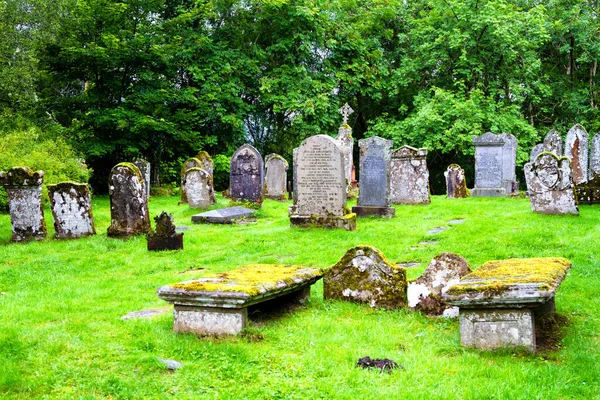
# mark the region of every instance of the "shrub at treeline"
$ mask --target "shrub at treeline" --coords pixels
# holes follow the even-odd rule
[[[597,40],[600,23],[593,8],[585,1],[421,0],[341,1],[273,0],[255,1],[87,0],[7,0],[0,5],[0,113],[2,126],[9,127],[13,115],[23,115],[37,125],[55,124],[95,172],[92,182],[97,190],[106,190],[105,178],[115,163],[142,155],[155,166],[153,182],[177,182],[181,162],[201,150],[229,156],[238,145],[250,141],[264,154],[276,152],[291,160],[292,149],[310,134],[335,133],[341,121],[337,108],[347,101],[356,111],[350,118],[356,140],[374,134],[394,140],[395,148],[405,144],[428,147],[433,178],[451,162],[463,163],[472,176],[472,136],[488,131],[514,133],[520,144],[519,164],[523,164],[532,145],[552,127],[563,133],[577,121],[593,132],[600,129],[596,75],[600,48]]]

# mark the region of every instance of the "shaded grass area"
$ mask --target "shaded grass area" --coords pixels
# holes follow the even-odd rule
[[[397,206],[395,219],[387,220],[372,218],[359,219],[357,231],[289,228],[286,202],[265,201],[256,221],[243,225],[193,225],[190,217],[199,211],[177,205],[178,198],[151,198],[150,207],[152,217],[165,210],[174,214],[177,226],[186,225],[183,252],[147,252],[144,236],[123,241],[105,237],[110,218],[108,198],[93,199],[98,236],[70,241],[48,240],[24,244],[10,244],[10,219],[0,214],[0,395],[4,398],[164,398],[175,394],[180,398],[280,398],[285,399],[434,398],[598,398],[600,325],[597,295],[600,291],[599,267],[600,207],[580,206],[581,217],[533,215],[527,199],[479,198],[452,200],[434,196],[430,206]],[[457,320],[431,319],[407,310],[383,311],[356,304],[322,300],[322,282],[315,284],[308,304],[266,319],[263,314],[251,322],[247,334],[238,337],[214,339],[172,333],[172,312],[144,320],[120,320],[128,312],[143,309],[169,307],[154,294],[159,286],[255,263],[287,263],[325,268],[334,264],[350,247],[361,244],[376,246],[393,262],[420,262],[421,266],[408,270],[408,276],[416,279],[435,255],[448,250],[464,256],[474,268],[489,260],[517,257],[563,256],[573,261],[573,267],[556,295],[557,310],[566,321],[557,351],[543,351],[533,355],[508,350],[485,353],[460,347]],[[359,357],[390,358],[404,367],[389,374],[355,367]],[[185,367],[171,374],[155,357],[176,359]],[[465,222],[435,235],[425,235],[428,230],[462,218]],[[50,236],[53,232],[50,211],[45,210]],[[438,243],[418,247],[420,241],[436,238]],[[227,206],[226,200],[220,199],[217,207]]]

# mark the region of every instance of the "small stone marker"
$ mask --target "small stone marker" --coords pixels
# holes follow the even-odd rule
[[[536,157],[533,163],[529,163],[525,164],[524,169],[532,210],[535,212],[546,214],[579,214],[574,192],[569,159],[565,157],[558,158],[555,154],[547,152],[543,152]]]
[[[252,146],[248,144],[244,144],[234,152],[231,159],[230,166],[230,195],[234,201],[241,201],[245,200],[261,206],[263,201],[264,183],[264,171],[263,160],[259,152]]]
[[[265,166],[266,170],[265,179],[265,197],[269,199],[280,200],[286,200],[287,198],[286,184],[287,178],[288,163],[282,156],[275,154],[270,154],[265,159]]]
[[[595,179],[596,177],[600,177],[600,133],[598,133],[593,136],[591,143],[591,147],[589,165],[589,174],[588,179],[591,180]]]
[[[534,146],[530,154],[530,162],[533,162],[536,156],[545,151],[544,148],[544,144],[538,144]]]
[[[408,283],[407,293],[408,299],[408,306],[423,312],[429,315],[442,315],[448,317],[458,317],[458,308],[448,306],[442,299],[442,294],[446,292],[450,286],[458,283],[462,277],[472,272],[466,259],[457,254],[451,253],[442,253],[433,258],[425,271],[417,280]]]
[[[322,277],[323,272],[319,269],[290,265],[257,264],[198,279],[165,286],[158,289],[157,294],[160,298],[174,304],[174,332],[192,332],[198,335],[235,335],[246,327],[249,306],[275,299],[279,302],[283,300],[304,301],[310,296],[310,286]]]
[[[406,145],[392,153],[391,188],[391,201],[395,204],[428,204],[431,202],[429,192],[429,173],[426,161],[427,149],[423,148],[419,149]]]
[[[289,210],[290,222],[292,226],[315,226],[344,228],[348,230],[354,230],[356,226],[356,214],[347,212],[346,203],[346,185],[344,175],[344,162],[338,142],[327,135],[315,135],[304,140],[296,152],[295,157],[294,173],[296,178],[294,203]]]
[[[133,162],[138,168],[144,180],[144,186],[147,199],[151,198],[150,197],[150,190],[151,170],[151,166],[149,162],[143,159],[139,159]]]
[[[357,246],[347,251],[341,259],[327,271],[324,277],[324,298],[346,300],[368,304],[372,307],[399,308],[405,306],[407,302],[406,287],[406,270],[388,261],[378,249],[370,246]]]
[[[580,124],[576,124],[568,131],[565,142],[565,156],[568,157],[571,162],[573,184],[578,185],[587,182],[588,178],[588,135],[584,128]]]
[[[172,371],[174,371],[183,367],[183,363],[174,360],[166,359],[161,358],[157,357],[157,360],[162,364],[168,369]]]
[[[179,204],[183,204],[188,202],[187,196],[185,188],[185,179],[186,173],[189,169],[194,168],[202,168],[203,166],[202,162],[197,158],[194,157],[187,160],[182,164],[181,173],[181,199]]]
[[[560,157],[563,153],[563,144],[562,139],[558,133],[554,130],[551,130],[545,137],[543,141],[543,151],[550,152],[555,154]],[[534,156],[531,160],[533,161]]]
[[[353,155],[354,140],[352,134],[352,129],[348,124],[348,116],[355,111],[346,103],[338,110],[343,117],[343,122],[339,129],[337,139],[340,145],[344,160],[344,174],[346,185],[347,194],[350,197],[354,197],[351,185],[352,183]]]
[[[460,329],[461,345],[483,349],[493,349],[502,347],[523,346],[532,351],[536,348],[536,321],[543,315],[555,313],[554,299],[556,291],[565,277],[572,264],[565,258],[532,258],[530,259],[513,259],[497,261],[489,261],[461,279],[459,283],[450,287],[442,297],[443,301],[460,308]]]
[[[214,210],[198,214],[192,216],[192,222],[197,223],[206,223],[229,224],[238,219],[251,217],[257,212],[254,210],[239,206],[231,207]]]
[[[368,216],[393,217],[395,213],[395,209],[390,206],[391,200],[390,184],[392,141],[375,136],[370,138],[359,141],[360,153],[360,190],[357,205],[351,209],[359,217]]]
[[[216,200],[213,188],[212,180],[212,176],[205,170],[202,168],[194,167],[187,170],[185,174],[183,190],[190,208],[206,208],[216,203]]]
[[[55,234],[56,238],[63,239],[76,238],[83,237],[95,234],[95,230],[92,212],[91,197],[88,185],[84,183],[64,182],[54,185],[48,185],[48,194],[50,201],[54,222]]]
[[[120,163],[113,167],[109,176],[109,192],[111,211],[111,224],[107,231],[107,236],[112,237],[125,237],[133,235],[150,233],[150,224],[147,200],[144,187],[144,181],[138,168],[133,163]]]
[[[518,143],[516,137],[511,134],[503,133],[500,135],[504,140],[504,144],[502,152],[503,157],[502,164],[502,177],[503,187],[505,188],[506,194],[510,194],[517,193],[519,185],[516,179],[516,158]]]
[[[446,180],[447,198],[465,198],[469,196],[467,189],[464,170],[460,166],[456,164],[452,164],[446,169],[448,170],[444,173]]]
[[[502,135],[496,135],[490,132],[488,132],[479,137],[473,135],[472,140],[475,147],[475,186],[471,193],[472,196],[482,197],[483,196],[503,196],[507,194],[505,187],[503,185],[503,149],[506,141]]]
[[[425,232],[427,233],[424,234],[428,235],[432,235],[440,233],[446,230],[450,229],[450,227],[448,226],[438,226],[440,227],[435,227]]]
[[[177,233],[173,220],[173,215],[163,211],[160,215],[155,217],[156,231],[147,235],[147,249],[150,251],[177,250],[183,249],[183,237],[184,233]]]
[[[44,172],[40,171],[35,172],[29,168],[25,167],[15,167],[5,172],[0,172],[0,185],[4,186],[8,195],[9,211],[11,217],[12,231],[12,236],[11,241],[16,242],[28,241],[32,239],[41,240],[45,238],[47,233],[42,204],[42,187]]]

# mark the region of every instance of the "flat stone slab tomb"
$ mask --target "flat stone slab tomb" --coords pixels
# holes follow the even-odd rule
[[[239,206],[231,207],[213,210],[206,212],[194,215],[191,218],[193,223],[208,223],[227,224],[231,224],[234,220],[253,216],[257,212],[254,210]]]
[[[157,290],[157,295],[162,299],[174,304],[174,332],[191,332],[202,336],[235,335],[245,328],[248,316],[248,307],[272,300],[284,302],[294,301],[301,302],[310,296],[310,286],[323,276],[323,270],[291,265],[257,264],[243,267],[230,271],[180,283],[163,286]]]
[[[571,266],[571,262],[563,258],[531,258],[527,259],[513,259],[487,262],[471,273],[465,276],[442,296],[446,303],[460,307],[460,329],[461,345],[483,349],[522,346],[534,352],[536,347],[536,319],[555,311],[554,298],[556,292]]]

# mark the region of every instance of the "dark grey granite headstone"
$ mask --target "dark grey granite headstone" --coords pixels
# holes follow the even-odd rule
[[[587,182],[588,178],[588,135],[584,128],[580,124],[576,124],[568,131],[565,142],[565,156],[569,158],[571,164],[573,183],[576,185]]]
[[[473,135],[472,140],[475,147],[475,186],[471,193],[472,196],[501,196],[506,195],[506,191],[503,185],[503,148],[505,144],[504,138],[500,135],[496,135],[490,132],[488,132],[479,137]]]
[[[244,144],[234,152],[231,159],[230,166],[230,194],[233,200],[238,201],[246,200],[259,205],[263,203],[264,183],[264,169],[263,160],[259,152],[252,146],[248,144]]]
[[[236,206],[237,207],[232,207],[213,210],[206,212],[198,214],[192,216],[192,222],[199,223],[210,223],[225,224],[232,223],[235,219],[245,218],[253,216],[256,210],[250,209],[244,207]]]

